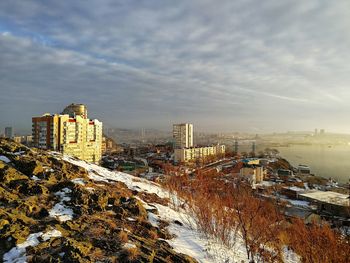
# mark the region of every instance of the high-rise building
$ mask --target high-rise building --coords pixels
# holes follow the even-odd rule
[[[39,117],[32,117],[32,130],[33,142],[33,146],[43,149],[57,150],[58,151],[60,147],[59,138],[59,123],[60,115],[56,114],[52,115],[47,113]]]
[[[13,131],[12,127],[5,127],[5,138],[12,138],[13,136]]]
[[[175,148],[189,148],[193,147],[193,125],[188,123],[184,123],[182,124],[173,124],[173,136],[175,143]]]
[[[71,155],[89,162],[98,163],[101,159],[102,135],[102,122],[95,119],[91,120],[87,118],[87,111],[85,105],[79,104],[72,104],[67,106],[61,115],[55,114],[54,115],[46,114],[40,117],[32,117],[33,127],[33,146],[44,149],[48,149],[62,152],[64,154]]]

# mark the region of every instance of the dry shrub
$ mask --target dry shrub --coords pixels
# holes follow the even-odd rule
[[[120,241],[124,243],[127,243],[128,241],[128,235],[126,231],[120,231],[119,235],[118,236]]]
[[[187,209],[195,221],[196,228],[205,235],[218,240],[229,247],[233,247],[237,236],[244,240],[247,256],[250,260],[266,262],[282,262],[282,248],[286,245],[294,250],[301,257],[303,262],[348,262],[350,246],[346,240],[328,226],[313,224],[307,227],[302,220],[293,221],[290,227],[287,227],[287,221],[276,204],[255,196],[250,186],[238,181],[226,183],[218,172],[210,169],[206,170],[197,170],[196,178],[190,178],[185,174],[181,176],[172,176],[163,184],[171,193],[175,194],[185,202],[181,207]],[[179,204],[177,202],[173,202],[174,207]]]
[[[137,259],[139,257],[140,253],[139,249],[136,247],[132,247],[134,248],[129,248],[125,249],[127,250],[127,256],[129,261],[133,261]]]
[[[154,240],[157,239],[158,239],[158,235],[156,231],[152,230],[154,231],[149,231],[149,237]]]
[[[94,249],[92,252],[90,252],[89,256],[93,259],[97,261],[103,259],[105,255],[104,256],[104,252],[99,248]]]
[[[288,230],[289,236],[289,241],[288,245],[302,258],[302,262],[310,263],[313,262],[331,262],[344,263],[349,262],[350,254],[350,245],[341,235],[330,228],[328,224],[318,224],[314,222],[309,225],[305,225],[303,221],[299,219],[295,219]]]
[[[96,237],[100,237],[104,235],[105,233],[105,229],[102,227],[98,225],[96,226],[94,226],[87,231],[93,236]]]

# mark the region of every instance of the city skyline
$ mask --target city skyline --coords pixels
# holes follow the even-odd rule
[[[350,54],[349,16],[350,6],[348,1],[329,2],[312,0],[306,1],[220,1],[220,5],[214,1],[88,1],[62,1],[50,3],[43,1],[4,1],[0,2],[0,129],[10,126],[20,133],[30,133],[32,117],[47,111],[53,113],[72,102],[86,104],[94,115],[108,126],[124,128],[154,128],[169,131],[172,123],[187,122],[194,123],[197,131],[219,132],[240,131],[255,133],[294,130],[314,130],[316,126],[331,132],[350,133],[350,125],[346,121],[349,110]]]

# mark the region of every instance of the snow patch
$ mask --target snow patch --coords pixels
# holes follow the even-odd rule
[[[72,183],[76,184],[84,186],[86,183],[84,179],[82,178],[74,178],[76,179],[72,179],[71,182],[74,182]]]
[[[40,181],[41,179],[34,175],[30,178],[35,181]]]
[[[136,245],[132,243],[128,242],[129,243],[126,243],[122,246],[126,249],[136,248]]]
[[[5,263],[14,263],[12,262],[18,263],[22,263],[26,262],[26,256],[25,251],[26,253],[26,248],[30,246],[35,246],[39,244],[38,236],[39,238],[43,233],[41,232],[37,232],[39,233],[30,234],[25,242],[19,244],[3,255],[3,259]]]
[[[45,233],[41,236],[44,241],[46,241],[53,237],[61,237],[62,235],[62,233],[58,230],[54,229],[54,230],[49,231]]]
[[[158,227],[158,217],[154,214],[150,212],[148,214],[148,218],[149,222],[153,225],[151,226]]]
[[[65,201],[69,201],[72,199],[66,194],[71,193],[71,189],[67,188],[63,188],[63,189],[55,193],[55,195],[60,197],[60,202],[56,204],[55,205],[49,212],[49,215],[58,219],[62,222],[70,220],[74,219],[73,218],[73,210],[65,205],[64,204]]]
[[[0,155],[0,160],[6,163],[7,163],[11,162],[11,160],[5,156],[4,155]]]
[[[26,259],[26,248],[32,246],[32,247],[37,246],[40,242],[38,238],[41,237],[43,241],[47,241],[48,240],[52,237],[59,237],[62,235],[60,231],[56,230],[52,230],[43,234],[43,232],[34,233],[29,235],[26,241],[14,247],[9,251],[3,255],[3,261],[6,263],[23,263],[27,262]]]

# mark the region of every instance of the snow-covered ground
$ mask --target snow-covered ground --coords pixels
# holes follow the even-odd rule
[[[10,159],[3,155],[0,155],[0,160],[6,163],[7,163],[11,162]]]
[[[173,239],[166,241],[173,247],[175,251],[186,254],[203,263],[216,262],[230,263],[231,262],[248,262],[243,242],[243,240],[238,239],[233,247],[229,248],[226,247],[216,240],[206,238],[200,233],[196,229],[193,218],[182,209],[178,210],[170,206],[165,206],[154,203],[147,203],[142,201],[146,209],[156,207],[158,211],[158,215],[150,212],[148,214],[150,223],[157,227],[157,221],[161,219],[169,222],[171,224],[168,227],[169,232],[174,235]],[[119,181],[125,183],[129,189],[157,194],[160,198],[169,198],[179,203],[178,199],[167,191],[163,189],[155,183],[138,177],[136,181],[134,176],[120,172],[110,171],[105,168],[66,156],[65,155],[62,159],[71,163],[85,168],[88,172],[90,178],[96,181],[101,181],[108,182]],[[299,262],[298,257],[291,251],[285,250],[285,262],[290,263],[294,263]]]
[[[4,254],[3,259],[4,263],[25,263],[26,261],[26,248],[30,246],[35,247],[33,246],[37,246],[40,242],[40,238],[44,241],[48,240],[52,237],[59,237],[61,236],[61,232],[55,229],[45,233],[41,232],[30,234],[25,242],[22,243],[11,249],[11,250]]]
[[[64,202],[66,201],[70,201],[71,200],[69,196],[66,196],[72,191],[68,188],[65,188],[60,191],[59,191],[54,194],[60,198],[60,202],[55,204],[55,206],[49,211],[49,215],[58,219],[62,222],[66,221],[74,219],[73,218],[73,210],[67,206],[66,206]]]

